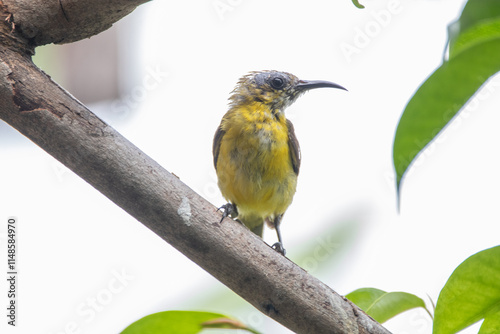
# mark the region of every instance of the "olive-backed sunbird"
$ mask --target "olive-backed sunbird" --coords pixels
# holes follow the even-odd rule
[[[301,80],[289,73],[274,71],[261,71],[248,73],[239,80],[229,99],[229,109],[222,119],[213,139],[213,156],[219,187],[223,196],[230,202],[221,207],[224,211],[223,218],[229,215],[235,217],[257,235],[262,236],[264,222],[277,231],[278,242],[271,246],[284,255],[285,251],[281,238],[280,225],[283,215],[291,203],[295,193],[301,160],[299,144],[295,135],[293,125],[284,115],[284,110],[293,103],[302,94],[310,89],[326,87],[346,89],[340,85],[326,81],[315,81]]]

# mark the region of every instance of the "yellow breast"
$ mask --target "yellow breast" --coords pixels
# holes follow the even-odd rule
[[[224,117],[221,126],[225,133],[221,140],[217,164],[217,173],[219,186],[224,197],[229,201],[237,205],[240,220],[250,228],[260,225],[267,218],[272,219],[276,216],[283,213],[291,203],[296,189],[297,176],[293,170],[288,143],[288,130],[285,117],[281,114],[275,115],[266,107],[261,104],[256,103],[251,105],[230,110]]]

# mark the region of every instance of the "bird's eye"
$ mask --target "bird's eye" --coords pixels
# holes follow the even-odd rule
[[[279,89],[283,88],[285,84],[285,80],[283,78],[279,77],[275,77],[270,80],[270,85],[275,89]]]

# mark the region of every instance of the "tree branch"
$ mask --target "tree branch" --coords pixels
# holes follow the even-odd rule
[[[49,42],[67,42],[90,36],[106,28],[144,1],[117,0],[113,1],[88,0],[84,1],[4,0],[5,7],[0,4],[5,18],[11,13],[14,19],[0,25],[0,117],[69,168],[166,241],[264,313],[297,333],[364,333],[383,334],[390,333],[354,305],[286,258],[277,253],[242,225],[230,219],[219,222],[221,217],[215,207],[197,194],[101,120],[36,67],[28,56],[32,47]],[[51,15],[68,30],[50,22],[35,23],[41,18],[36,15]],[[93,8],[92,14],[87,13],[89,8]],[[12,32],[12,22],[16,26]]]
[[[90,37],[110,28],[112,24],[130,13],[139,5],[150,0],[33,0],[0,0],[0,5],[3,1],[6,13],[11,14],[10,23],[14,24],[15,28],[25,39],[29,40],[33,47],[53,43],[59,44],[68,43]]]

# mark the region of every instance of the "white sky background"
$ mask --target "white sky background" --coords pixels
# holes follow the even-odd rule
[[[498,114],[500,77],[493,80],[468,110],[460,115],[432,147],[426,151],[403,184],[401,213],[397,214],[392,162],[392,140],[403,108],[421,82],[440,64],[446,39],[446,25],[459,15],[465,1],[439,0],[389,1],[365,0],[366,10],[356,9],[350,1],[207,1],[154,1],[142,6],[121,24],[134,24],[125,31],[137,30],[140,36],[122,36],[121,49],[127,56],[138,54],[137,60],[124,66],[137,66],[135,80],[123,82],[133,90],[125,97],[132,109],[127,121],[106,120],[128,139],[216,206],[224,203],[216,186],[211,151],[213,134],[227,108],[227,97],[240,76],[251,70],[274,69],[290,72],[304,79],[330,80],[346,87],[350,91],[320,89],[309,92],[286,111],[294,123],[303,158],[297,194],[283,221],[282,232],[291,261],[295,250],[336,222],[359,220],[359,232],[333,271],[316,275],[342,295],[361,287],[375,287],[388,291],[406,291],[435,300],[453,269],[473,253],[499,244],[500,176]],[[19,326],[14,329],[1,322],[1,333],[116,333],[145,314],[172,309],[199,309],[195,297],[222,285],[28,140],[22,145],[0,144],[0,184],[1,254],[5,254],[6,216],[16,216],[19,221]],[[431,322],[423,311],[411,311],[385,324],[394,333],[431,333]],[[205,304],[202,309],[232,314],[266,333],[290,333],[253,310],[236,315],[231,308],[210,309]],[[339,46],[357,45],[359,52],[347,58]],[[232,10],[219,14],[214,8],[215,3],[228,3]],[[371,35],[364,45],[359,45],[359,31],[368,31]],[[265,241],[275,242],[275,232],[266,230]],[[0,280],[0,292],[7,289],[5,280]],[[146,93],[144,98],[132,95],[139,90]],[[151,77],[156,72],[158,85]],[[90,106],[98,113],[100,106]]]

